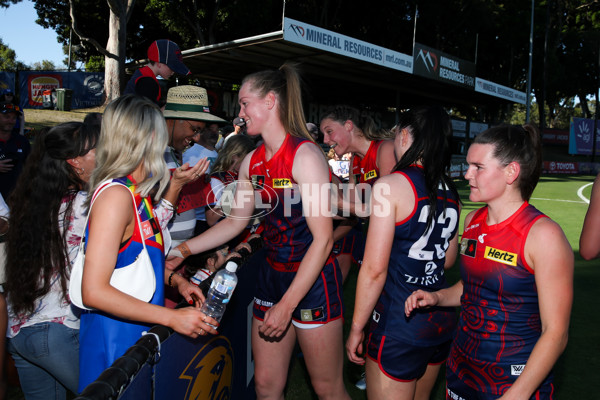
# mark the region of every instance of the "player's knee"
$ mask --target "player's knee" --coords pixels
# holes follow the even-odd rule
[[[285,385],[285,380],[282,384],[270,374],[266,373],[261,373],[255,370],[255,390],[258,398],[272,398],[272,396],[278,393],[283,393]]]
[[[314,390],[320,400],[340,398],[340,394],[344,391],[343,381],[336,379],[332,380],[328,379],[319,378],[315,379],[312,379],[311,382]]]

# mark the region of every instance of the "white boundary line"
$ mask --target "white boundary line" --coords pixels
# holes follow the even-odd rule
[[[584,196],[583,195],[583,190],[587,187],[594,184],[591,182],[587,184],[586,184],[579,188],[578,192],[577,190],[577,194],[585,203],[589,204],[590,202],[591,201]]]
[[[580,199],[582,199],[582,201],[567,200],[554,199],[542,198],[532,198],[532,200],[553,201],[565,202],[578,203],[582,203],[589,204],[590,200],[586,198],[583,194],[583,190],[588,187],[588,186],[593,185],[593,181],[582,186],[578,189],[577,194]]]
[[[589,203],[589,200],[588,200],[583,197],[582,196],[583,201],[567,200],[556,199],[544,198],[531,198],[531,200],[554,201],[562,202],[581,203]]]

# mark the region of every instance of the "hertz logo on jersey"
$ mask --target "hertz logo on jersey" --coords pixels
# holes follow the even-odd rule
[[[486,246],[484,254],[484,258],[495,261],[505,264],[513,266],[517,265],[517,253],[512,253],[505,251],[500,250],[492,247]]]
[[[364,180],[367,181],[371,179],[373,179],[377,177],[377,173],[375,169],[369,171],[364,174]]]
[[[275,178],[272,180],[273,188],[275,189],[292,188],[292,184],[290,179],[288,178]]]

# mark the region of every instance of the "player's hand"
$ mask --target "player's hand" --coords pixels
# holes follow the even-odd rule
[[[405,301],[405,314],[408,318],[413,310],[420,308],[426,308],[434,306],[438,304],[439,298],[436,292],[429,292],[421,290],[417,290],[412,293]]]
[[[364,333],[363,329],[358,329],[352,328],[346,342],[346,350],[348,358],[352,362],[359,365],[365,365],[365,358],[363,355],[363,349]]]
[[[262,325],[259,326],[259,333],[270,338],[277,338],[282,336],[286,331],[291,323],[292,311],[286,311],[284,307],[279,304],[274,304],[266,313]]]

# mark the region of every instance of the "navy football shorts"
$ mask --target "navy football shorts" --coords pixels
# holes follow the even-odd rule
[[[408,382],[421,378],[424,374],[428,365],[434,365],[444,363],[449,353],[451,340],[435,346],[429,346],[423,347],[411,345],[388,336],[370,335],[367,345],[367,356],[378,364],[381,371],[389,378],[398,381]]]
[[[328,323],[343,316],[343,306],[342,275],[337,260],[330,257],[310,290],[300,302],[292,314],[292,320],[296,326],[301,325],[312,325],[316,326]],[[254,317],[262,321],[267,310],[280,301],[296,275],[296,271],[284,271],[276,269],[265,259],[259,267],[253,310]]]

